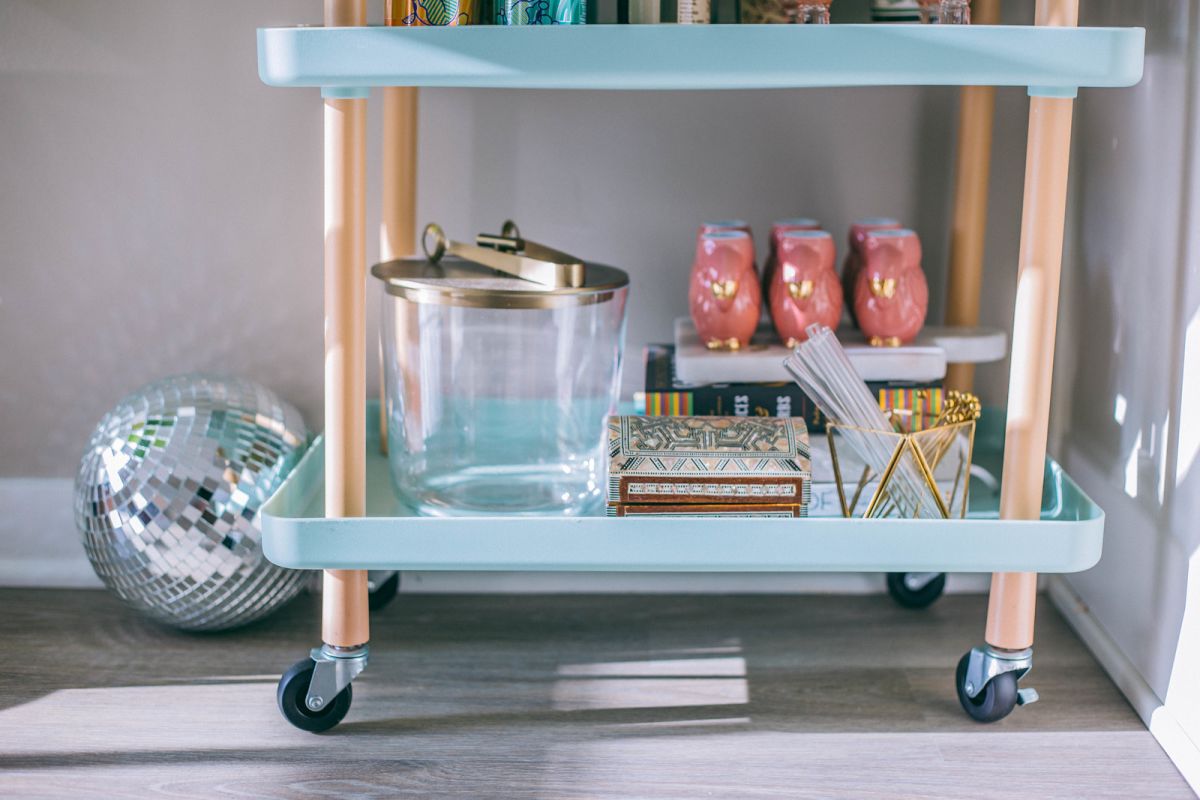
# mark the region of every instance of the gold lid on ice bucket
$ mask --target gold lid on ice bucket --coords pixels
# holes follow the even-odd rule
[[[522,238],[515,224],[508,221],[500,235],[479,234],[474,245],[448,241],[439,225],[427,225],[422,238],[426,259],[401,259],[374,265],[372,274],[384,282],[388,294],[421,303],[483,308],[542,309],[606,302],[629,283],[627,274],[620,269],[598,264],[585,264],[572,256]]]

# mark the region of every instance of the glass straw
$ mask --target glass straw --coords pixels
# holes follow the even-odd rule
[[[878,476],[882,476],[897,446],[897,439],[891,422],[849,360],[835,335],[828,327],[815,324],[806,329],[807,337],[783,363],[807,395],[817,404],[828,419],[841,427],[841,433],[849,445]],[[902,459],[898,465],[889,488],[900,511],[908,516],[934,516],[938,514],[935,504],[920,501],[929,490],[911,461]],[[872,435],[872,431],[878,431],[881,435]]]

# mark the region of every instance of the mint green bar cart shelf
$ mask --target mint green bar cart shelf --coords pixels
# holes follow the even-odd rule
[[[1133,86],[1141,79],[1145,31],[1140,28],[1061,28],[1028,26],[840,25],[720,25],[461,27],[264,28],[258,30],[259,74],[266,84],[283,87],[318,86],[335,96],[360,96],[371,86],[587,89],[746,89],[902,85],[983,85],[1028,87],[1033,94],[1073,96],[1077,88]]]
[[[920,572],[1032,571],[1044,573],[1075,572],[1091,567],[1101,558],[1104,512],[1051,460],[1047,464],[1041,521],[999,520],[997,492],[973,480],[968,520],[723,519],[669,518],[546,517],[436,518],[412,516],[396,498],[374,426],[369,426],[367,449],[367,517],[323,519],[323,443],[318,438],[287,481],[264,507],[262,519],[264,550],[272,563],[295,568],[449,570],[774,572],[807,571]],[[1004,416],[994,412],[980,424],[974,461],[1000,476]]]

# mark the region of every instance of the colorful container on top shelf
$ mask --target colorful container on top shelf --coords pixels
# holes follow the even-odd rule
[[[403,11],[398,24],[402,26],[453,26],[478,24],[480,20],[479,8],[481,0],[406,0],[402,3]]]
[[[921,18],[921,2],[917,0],[871,0],[871,18],[873,22],[919,22]]]
[[[521,25],[579,25],[586,24],[586,0],[494,0],[496,9],[495,22],[498,25],[516,26]]]
[[[828,24],[830,20],[830,10],[831,0],[740,0],[740,22],[752,24],[779,23],[802,24]]]

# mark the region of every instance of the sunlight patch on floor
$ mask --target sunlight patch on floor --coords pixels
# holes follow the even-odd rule
[[[9,756],[62,752],[64,742],[69,742],[69,750],[80,753],[149,752],[172,750],[218,751],[239,748],[257,749],[293,746],[299,737],[308,736],[283,723],[276,707],[274,689],[263,682],[232,682],[209,679],[202,683],[142,686],[61,689],[0,711],[0,749]]]
[[[556,672],[561,676],[633,677],[744,677],[746,673],[746,663],[743,657],[727,657],[723,658],[704,658],[670,659],[590,663],[561,665]]]
[[[545,755],[547,775],[571,774],[575,791],[582,797],[592,792],[608,797],[684,796],[671,781],[677,775],[679,786],[708,788],[705,796],[838,797],[965,797],[977,782],[981,764],[1007,763],[1027,786],[1040,783],[1049,797],[1052,787],[1095,786],[1098,776],[1111,775],[1110,797],[1163,797],[1163,793],[1137,792],[1144,785],[1128,778],[1150,769],[1162,769],[1164,757],[1152,738],[1141,731],[1117,732],[1060,731],[1019,733],[977,726],[968,732],[867,734],[861,733],[800,733],[754,730],[693,731],[675,736],[653,730],[633,731],[609,738],[558,742]],[[748,791],[747,776],[753,776],[753,792]],[[543,796],[554,796],[553,787],[548,785]],[[1000,796],[990,789],[979,796]],[[1061,796],[1077,796],[1068,790]]]
[[[671,658],[565,664],[556,669],[559,679],[553,684],[552,701],[555,710],[625,709],[747,704],[749,699],[745,659],[739,656],[719,656],[708,658]]]

